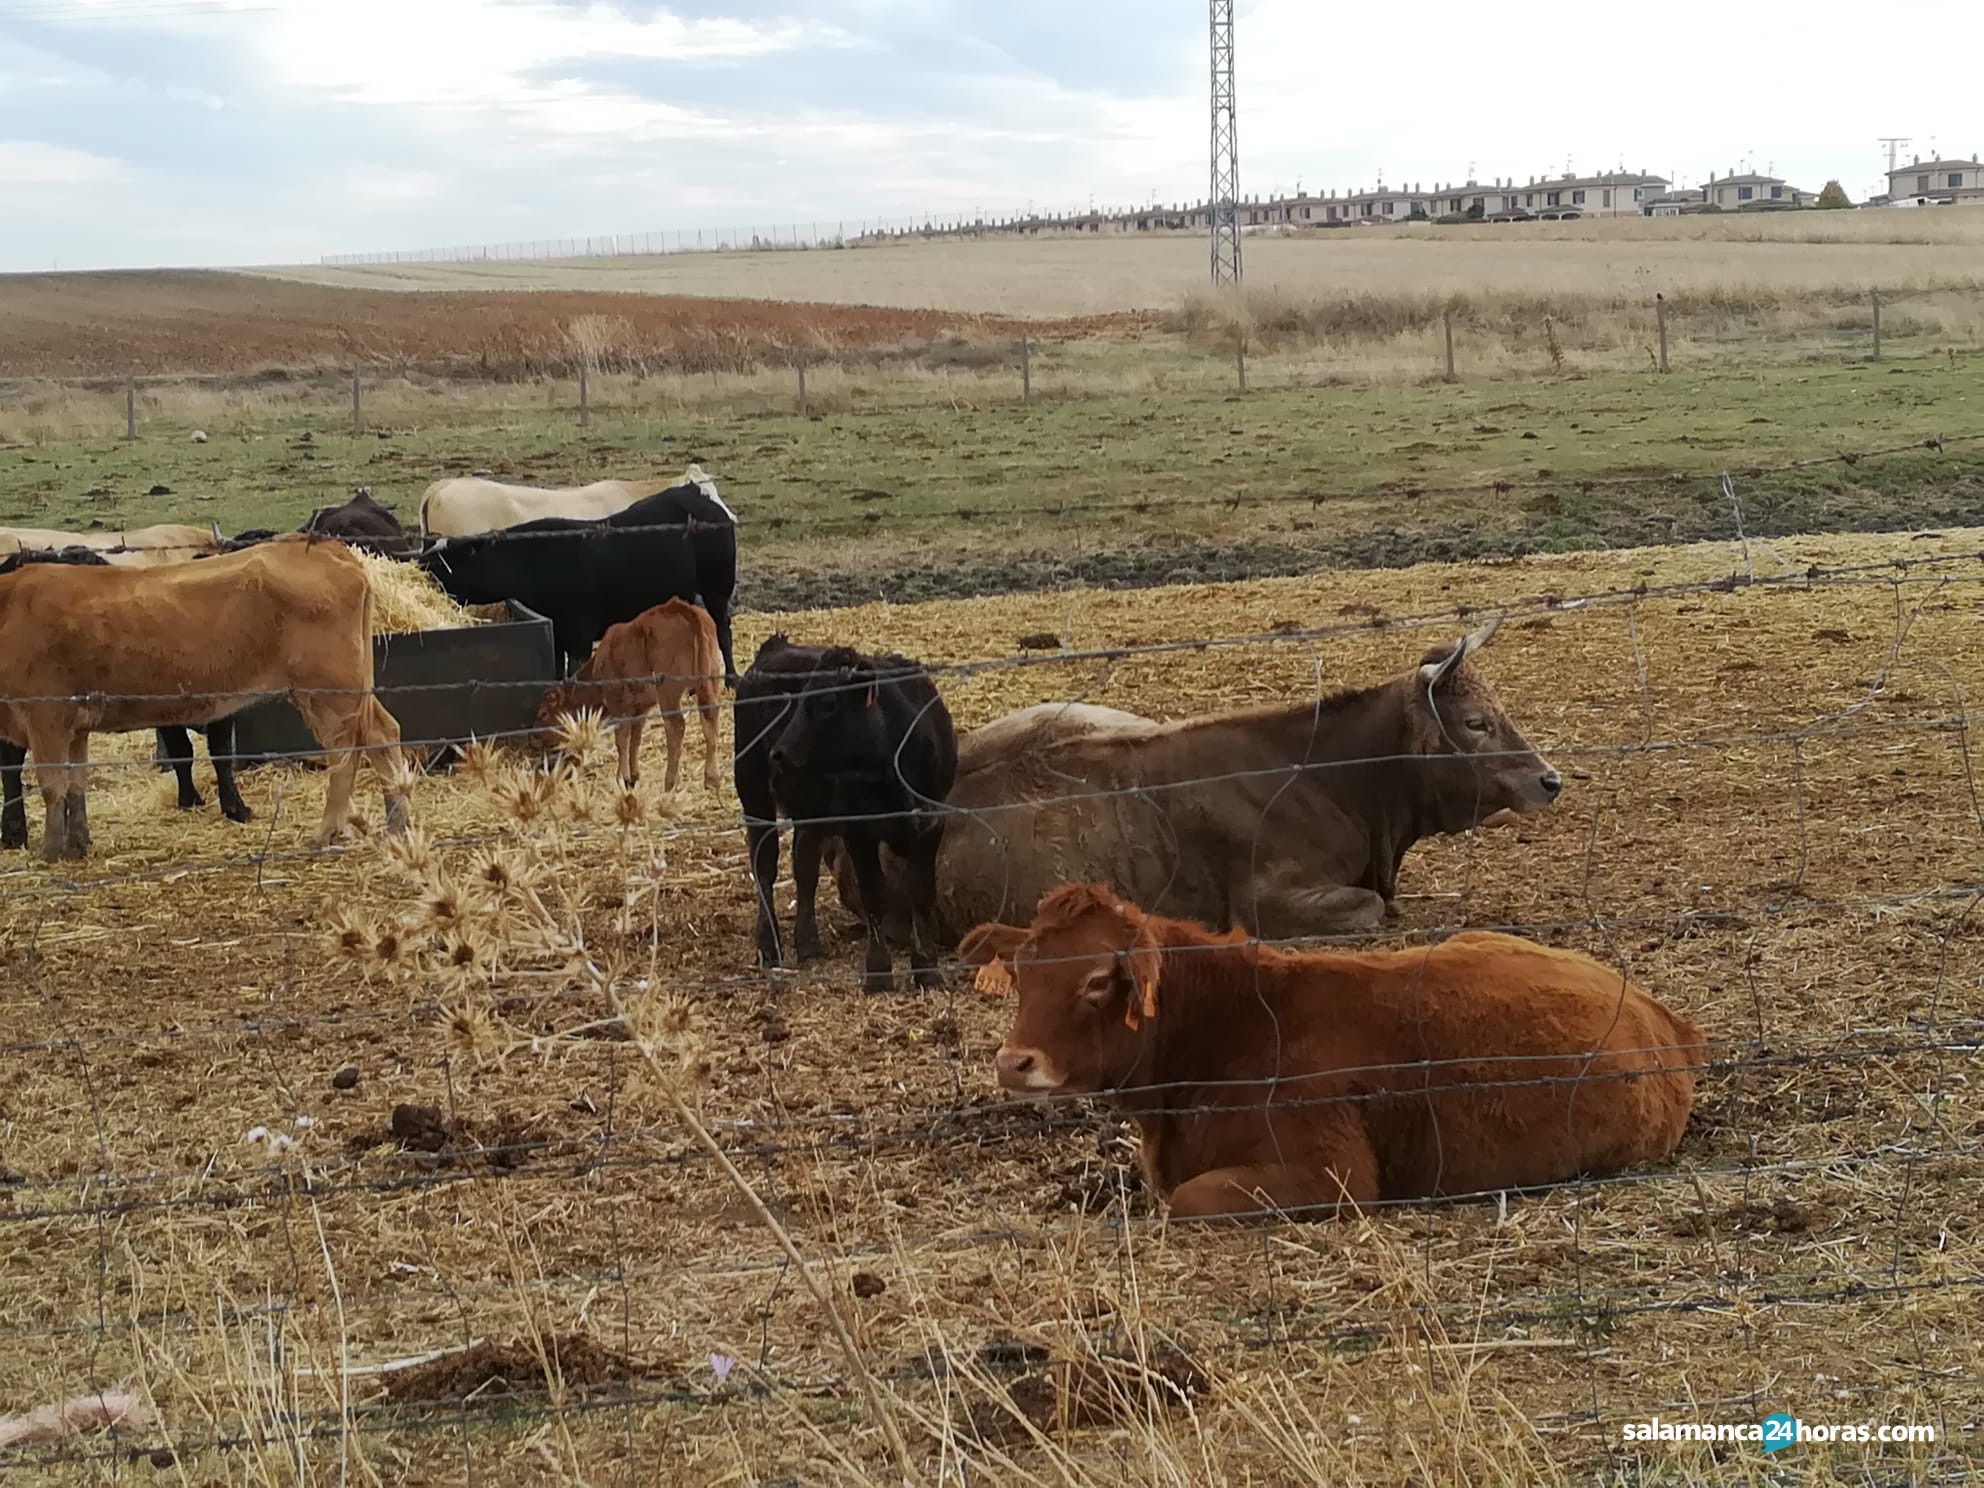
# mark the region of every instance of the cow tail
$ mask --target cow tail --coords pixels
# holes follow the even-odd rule
[[[360,672],[367,702],[376,702],[374,666],[374,598],[370,574],[360,564],[360,574],[363,584],[361,607],[363,650]]]
[[[706,611],[698,609],[694,631],[696,638],[695,663],[699,678],[705,682],[712,679],[720,685],[725,675],[725,667],[714,623]]]

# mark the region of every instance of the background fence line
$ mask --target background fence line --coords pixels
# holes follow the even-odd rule
[[[1006,337],[945,336],[924,344],[854,349],[803,343],[694,351],[601,345],[531,354],[506,371],[473,370],[463,361],[424,361],[383,352],[344,363],[299,369],[280,394],[341,417],[349,395],[348,429],[356,436],[397,422],[398,412],[367,414],[367,399],[415,378],[457,394],[474,392],[494,400],[553,387],[567,390],[558,403],[578,427],[609,425],[616,419],[666,416],[668,379],[678,382],[677,397],[767,415],[819,416],[824,411],[870,411],[983,401],[1020,407],[1116,394],[1140,362],[1160,376],[1183,378],[1170,392],[1283,392],[1339,385],[1330,354],[1362,344],[1348,334],[1281,346],[1242,305],[1233,323],[1155,355],[1145,346],[1125,350],[1117,362],[1083,361],[1093,342],[1063,342],[1022,330]],[[1529,329],[1538,340],[1523,367],[1490,357],[1486,373],[1469,365],[1471,323],[1452,308],[1432,307],[1411,328],[1428,338],[1422,377],[1451,383],[1560,375],[1581,359],[1627,348],[1559,344],[1566,321],[1540,311]],[[122,377],[18,377],[0,382],[105,396],[105,430],[135,441],[159,426],[179,434],[187,420],[154,414],[143,402],[200,386],[264,397],[270,389],[255,374],[141,373]],[[1935,296],[1984,303],[1984,289],[1867,290],[1864,321],[1811,337],[1796,362],[1812,364],[1896,361],[1895,307]],[[1669,333],[1685,332],[1691,316],[1657,293],[1644,307],[1657,317],[1658,350],[1649,344],[1641,371],[1653,374],[1755,365],[1745,349],[1780,344],[1766,335],[1754,343],[1716,333],[1669,359]],[[1975,331],[1953,339],[1917,332],[1904,358],[1975,357],[1984,345]],[[752,384],[726,392],[724,377]],[[426,416],[451,416],[460,409],[434,408]],[[659,389],[645,406],[641,395],[650,383]],[[601,378],[618,378],[632,386],[602,385]]]

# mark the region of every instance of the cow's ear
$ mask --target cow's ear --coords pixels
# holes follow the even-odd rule
[[[960,959],[968,964],[982,966],[995,959],[1002,958],[1010,960],[1029,932],[1026,928],[997,923],[985,923],[974,928],[960,940],[958,952]]]
[[[1463,637],[1442,654],[1430,653],[1418,669],[1422,689],[1429,690],[1436,688],[1449,679],[1467,655],[1467,638]]]

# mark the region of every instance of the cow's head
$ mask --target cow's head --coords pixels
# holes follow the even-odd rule
[[[1411,752],[1430,757],[1429,774],[1443,830],[1463,830],[1502,810],[1526,812],[1552,804],[1562,791],[1562,777],[1530,744],[1507,715],[1489,682],[1468,659],[1494,636],[1500,619],[1449,644],[1432,649],[1406,678]]]
[[[1008,1090],[1034,1095],[1091,1093],[1119,1087],[1128,1081],[1144,1048],[1143,1025],[1157,1016],[1162,947],[1149,917],[1098,884],[1063,884],[1041,900],[1031,927],[986,923],[967,933],[959,947],[961,959],[980,967],[976,985],[988,995],[1018,994],[1014,1021],[994,1060],[997,1079]]]
[[[803,690],[794,699],[783,728],[771,740],[770,759],[775,776],[824,775],[887,771],[893,764],[876,673],[869,661],[851,648],[837,647],[826,650]]]

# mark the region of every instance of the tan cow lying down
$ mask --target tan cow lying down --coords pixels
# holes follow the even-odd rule
[[[1419,665],[1384,683],[1327,697],[1163,723],[1088,705],[1041,704],[995,720],[960,739],[958,773],[938,871],[940,933],[948,939],[974,923],[1009,917],[1063,881],[1099,881],[1154,910],[1277,938],[1374,930],[1393,907],[1402,860],[1418,839],[1470,829],[1503,811],[1533,811],[1557,799],[1562,779],[1523,737],[1469,657],[1495,634],[1492,625],[1427,653]],[[843,856],[831,862],[842,902],[859,915],[859,892]],[[883,858],[893,883],[902,864]]]
[[[263,694],[289,692],[330,764],[324,814],[312,845],[325,845],[347,822],[359,749],[382,781],[389,830],[404,826],[405,788],[397,723],[373,696],[371,595],[366,572],[352,551],[339,542],[296,535],[197,563],[139,569],[38,564],[8,572],[0,559],[0,673],[10,698],[0,700],[0,735],[25,744],[33,759],[46,810],[44,858],[82,857],[90,843],[85,797],[89,733],[206,723],[234,712]]]
[[[604,480],[573,488],[545,488],[504,483],[481,477],[459,477],[434,481],[423,494],[420,509],[421,530],[429,535],[464,536],[499,530],[544,517],[595,520],[609,516],[676,483],[666,479],[642,481]],[[699,486],[728,513],[707,473],[693,464],[682,479]]]
[[[997,1077],[1006,1089],[1043,1096],[1102,1093],[1140,1125],[1146,1183],[1181,1218],[1337,1207],[1529,1187],[1665,1160],[1682,1138],[1706,1048],[1701,1030],[1593,959],[1494,932],[1464,932],[1429,947],[1371,952],[1283,952],[1189,923],[1146,915],[1098,886],[1066,884],[1045,897],[1031,926],[981,925],[965,938],[960,954],[978,965],[981,990],[1019,992],[1014,1024],[996,1056]]]
[[[703,609],[678,598],[648,609],[631,621],[612,625],[572,681],[547,690],[535,717],[539,730],[555,729],[561,716],[591,710],[615,722],[620,781],[630,788],[638,783],[638,754],[648,712],[660,709],[667,743],[665,789],[675,790],[685,727],[683,697],[693,691],[704,737],[703,785],[708,790],[718,789],[719,717],[724,666],[713,621]]]
[[[134,529],[73,534],[51,529],[0,527],[0,558],[19,551],[56,551],[75,545],[101,551],[107,562],[120,567],[143,567],[190,561],[199,556],[220,552],[225,545],[217,529],[180,524],[161,524]]]

